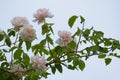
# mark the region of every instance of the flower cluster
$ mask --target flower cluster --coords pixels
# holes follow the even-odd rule
[[[26,70],[22,68],[20,64],[12,64],[11,68],[10,68],[9,72],[14,73],[14,76],[15,74],[18,78],[22,78],[24,74],[24,73]]]
[[[14,17],[11,21],[12,25],[13,25],[15,30],[18,31],[19,31],[21,27],[22,27],[26,24],[30,24],[29,23],[26,17]]]
[[[47,68],[46,65],[46,61],[43,55],[41,58],[40,58],[38,54],[36,55],[33,57],[32,56],[32,60],[34,63],[33,68],[36,69],[45,70],[46,72]]]
[[[48,11],[50,10],[44,8],[42,9],[38,9],[34,15],[35,20],[34,21],[42,22],[46,19],[44,18],[52,18],[54,16]]]
[[[70,32],[66,31],[60,31],[59,30],[58,35],[60,38],[55,42],[61,46],[68,46],[66,45],[72,41],[72,37]]]
[[[20,36],[22,40],[27,41],[32,41],[36,38],[36,34],[35,31],[36,33],[35,29],[33,29],[32,25],[30,25],[26,17],[14,17],[11,21],[11,22],[14,27],[15,32],[16,31],[20,31]]]

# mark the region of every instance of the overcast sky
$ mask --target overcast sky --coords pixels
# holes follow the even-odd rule
[[[104,32],[106,37],[112,37],[116,39],[120,40],[120,17],[120,0],[0,0],[0,29],[6,30],[12,26],[10,22],[12,18],[16,16],[20,16],[27,17],[29,21],[34,27],[36,30],[40,29],[38,25],[37,24],[32,22],[33,18],[33,15],[37,9],[42,8],[47,8],[54,14],[54,18],[50,20],[50,19],[47,21],[53,22],[55,23],[54,27],[54,31],[57,33],[58,30],[67,30],[71,31],[66,27],[68,27],[67,22],[68,18],[73,15],[82,15],[86,20],[85,26],[89,28],[93,26],[94,26],[95,29],[100,30]],[[86,67],[84,71],[72,71],[65,68],[64,69],[63,73],[61,74],[57,72],[57,74],[49,76],[48,77],[46,80],[119,80],[120,78],[119,76],[120,72],[120,60],[116,58],[113,58],[112,62],[109,66],[105,66],[104,61],[105,60],[100,60],[96,58],[98,57],[91,57],[90,59],[86,61]],[[36,32],[39,34],[39,31]],[[45,80],[44,78],[41,80]]]

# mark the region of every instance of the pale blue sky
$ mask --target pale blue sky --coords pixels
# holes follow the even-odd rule
[[[68,18],[73,15],[81,15],[85,17],[86,21],[85,25],[89,28],[90,27],[94,26],[95,29],[104,31],[106,37],[112,37],[117,39],[120,40],[120,33],[119,29],[120,23],[120,0],[1,0],[0,3],[0,29],[6,30],[7,28],[12,27],[11,23],[10,22],[11,19],[16,16],[20,16],[27,17],[31,24],[34,25],[35,29],[36,29],[38,34],[41,32],[37,31],[40,29],[37,24],[32,22],[33,18],[33,12],[34,14],[36,10],[40,8],[47,8],[54,14],[54,18],[50,20],[50,19],[47,21],[53,22],[55,23],[54,30],[57,33],[58,30],[68,30],[67,23]],[[109,66],[105,66],[105,65],[103,60],[98,60],[97,57],[92,57],[87,61],[86,62],[86,67],[84,71],[73,71],[66,69],[65,68],[62,74],[58,73],[55,75],[53,75],[49,76],[47,80],[119,80],[120,69],[120,60],[116,58],[113,58],[113,60],[111,64]],[[54,38],[56,37],[57,36],[56,34]],[[45,80],[44,78],[41,80]]]

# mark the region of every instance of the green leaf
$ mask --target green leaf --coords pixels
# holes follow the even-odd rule
[[[0,40],[1,42],[4,38],[4,35],[0,35]]]
[[[108,65],[111,63],[112,59],[110,58],[106,58],[105,60],[105,64]]]
[[[27,66],[29,64],[30,60],[29,56],[25,53],[23,55],[23,61]]]
[[[29,41],[25,41],[26,45],[27,52],[31,47],[31,42]]]
[[[63,69],[62,71],[62,66],[59,64],[55,64],[55,66],[60,73],[62,73]]]
[[[56,70],[56,68],[57,67],[53,66],[51,68],[53,74],[55,74]]]
[[[54,33],[54,32],[51,26],[49,28],[52,33],[53,35]]]
[[[4,53],[0,50],[0,61],[2,61],[6,60],[6,57]]]
[[[74,66],[76,66],[80,63],[79,62],[78,58],[74,58],[73,63]]]
[[[7,35],[5,41],[5,42],[10,48],[11,44],[11,41],[9,37]]]
[[[39,48],[39,44],[36,44],[32,46],[32,52],[33,52],[37,49]]]
[[[90,32],[90,29],[86,29],[83,33],[84,38],[88,40]]]
[[[82,72],[84,70],[85,66],[85,64],[83,60],[80,60],[79,63],[79,68]]]
[[[42,35],[43,35],[48,32],[48,24],[46,23],[47,24],[43,24],[42,27]]]
[[[72,65],[68,65],[68,69],[74,70],[75,69]]]
[[[104,44],[105,46],[109,46],[113,43],[109,40],[111,39],[104,38]]]
[[[21,39],[19,39],[19,43],[18,46],[20,49],[23,43],[23,40]]]
[[[9,36],[15,36],[15,31],[10,29],[8,33]]]
[[[74,38],[76,35],[79,36],[81,31],[78,27],[77,30],[72,37]]]
[[[41,47],[45,46],[46,42],[46,39],[45,39],[41,41],[40,44]]]
[[[101,54],[97,57],[101,59],[102,59],[106,57],[106,54]]]
[[[44,54],[48,55],[48,53],[49,53],[47,49],[43,48],[44,49],[41,49],[43,53],[44,51]]]
[[[75,41],[71,41],[68,45],[69,48],[71,49],[75,49],[76,47],[76,42]]]
[[[117,53],[114,53],[112,56],[119,58],[120,58],[120,54],[119,56]]]
[[[81,15],[80,18],[81,22],[80,23],[86,22],[85,21],[85,20]]]
[[[23,50],[19,49],[15,51],[14,55],[14,59],[19,59],[21,57]]]
[[[60,46],[56,46],[54,49],[54,50],[56,53],[60,53],[60,56],[61,54],[64,50],[64,48]]]
[[[1,65],[2,68],[6,68],[5,67],[7,68],[9,65],[9,63],[7,62],[3,62]]]
[[[17,46],[13,46],[9,51],[10,52],[17,48]]]
[[[72,27],[73,26],[75,22],[78,17],[79,16],[73,15],[75,16],[70,17],[68,21],[68,25],[69,25],[71,29]]]
[[[54,44],[52,38],[48,35],[46,38],[48,42],[52,45]]]

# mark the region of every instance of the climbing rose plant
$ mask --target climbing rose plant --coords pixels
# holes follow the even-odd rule
[[[11,21],[12,26],[13,24],[13,28],[8,29],[7,32],[4,31],[0,29],[0,80],[23,80],[21,79],[28,80],[38,80],[42,78],[46,78],[49,76],[47,75],[55,74],[57,69],[61,74],[63,71],[63,66],[71,70],[79,70],[83,71],[85,67],[85,60],[87,60],[92,56],[98,56],[98,59],[104,59],[105,64],[107,65],[111,63],[112,59],[112,57],[115,57],[120,58],[120,55],[117,54],[118,50],[120,50],[120,42],[117,40],[112,38],[108,38],[104,37],[104,33],[101,31],[94,30],[93,27],[89,28],[85,28],[85,21],[84,17],[75,15],[71,16],[68,21],[68,25],[71,30],[76,25],[74,25],[76,21],[79,22],[79,26],[74,33],[72,33],[66,30],[62,31],[58,31],[58,39],[54,42],[51,36],[57,36],[54,32],[54,24],[52,23],[46,22],[46,19],[54,17],[48,9],[42,8],[44,9],[38,9],[34,15],[33,14],[34,19],[33,21],[38,23],[41,29],[41,35],[43,36],[43,39],[40,38],[40,39],[35,36],[40,34],[36,34],[36,30],[35,30],[33,25],[30,24],[26,17],[14,17]],[[86,47],[80,47],[84,45],[86,45]],[[52,70],[50,71],[52,72],[48,72],[48,69]],[[37,41],[34,43],[35,39]],[[9,54],[11,56],[6,56]]]

